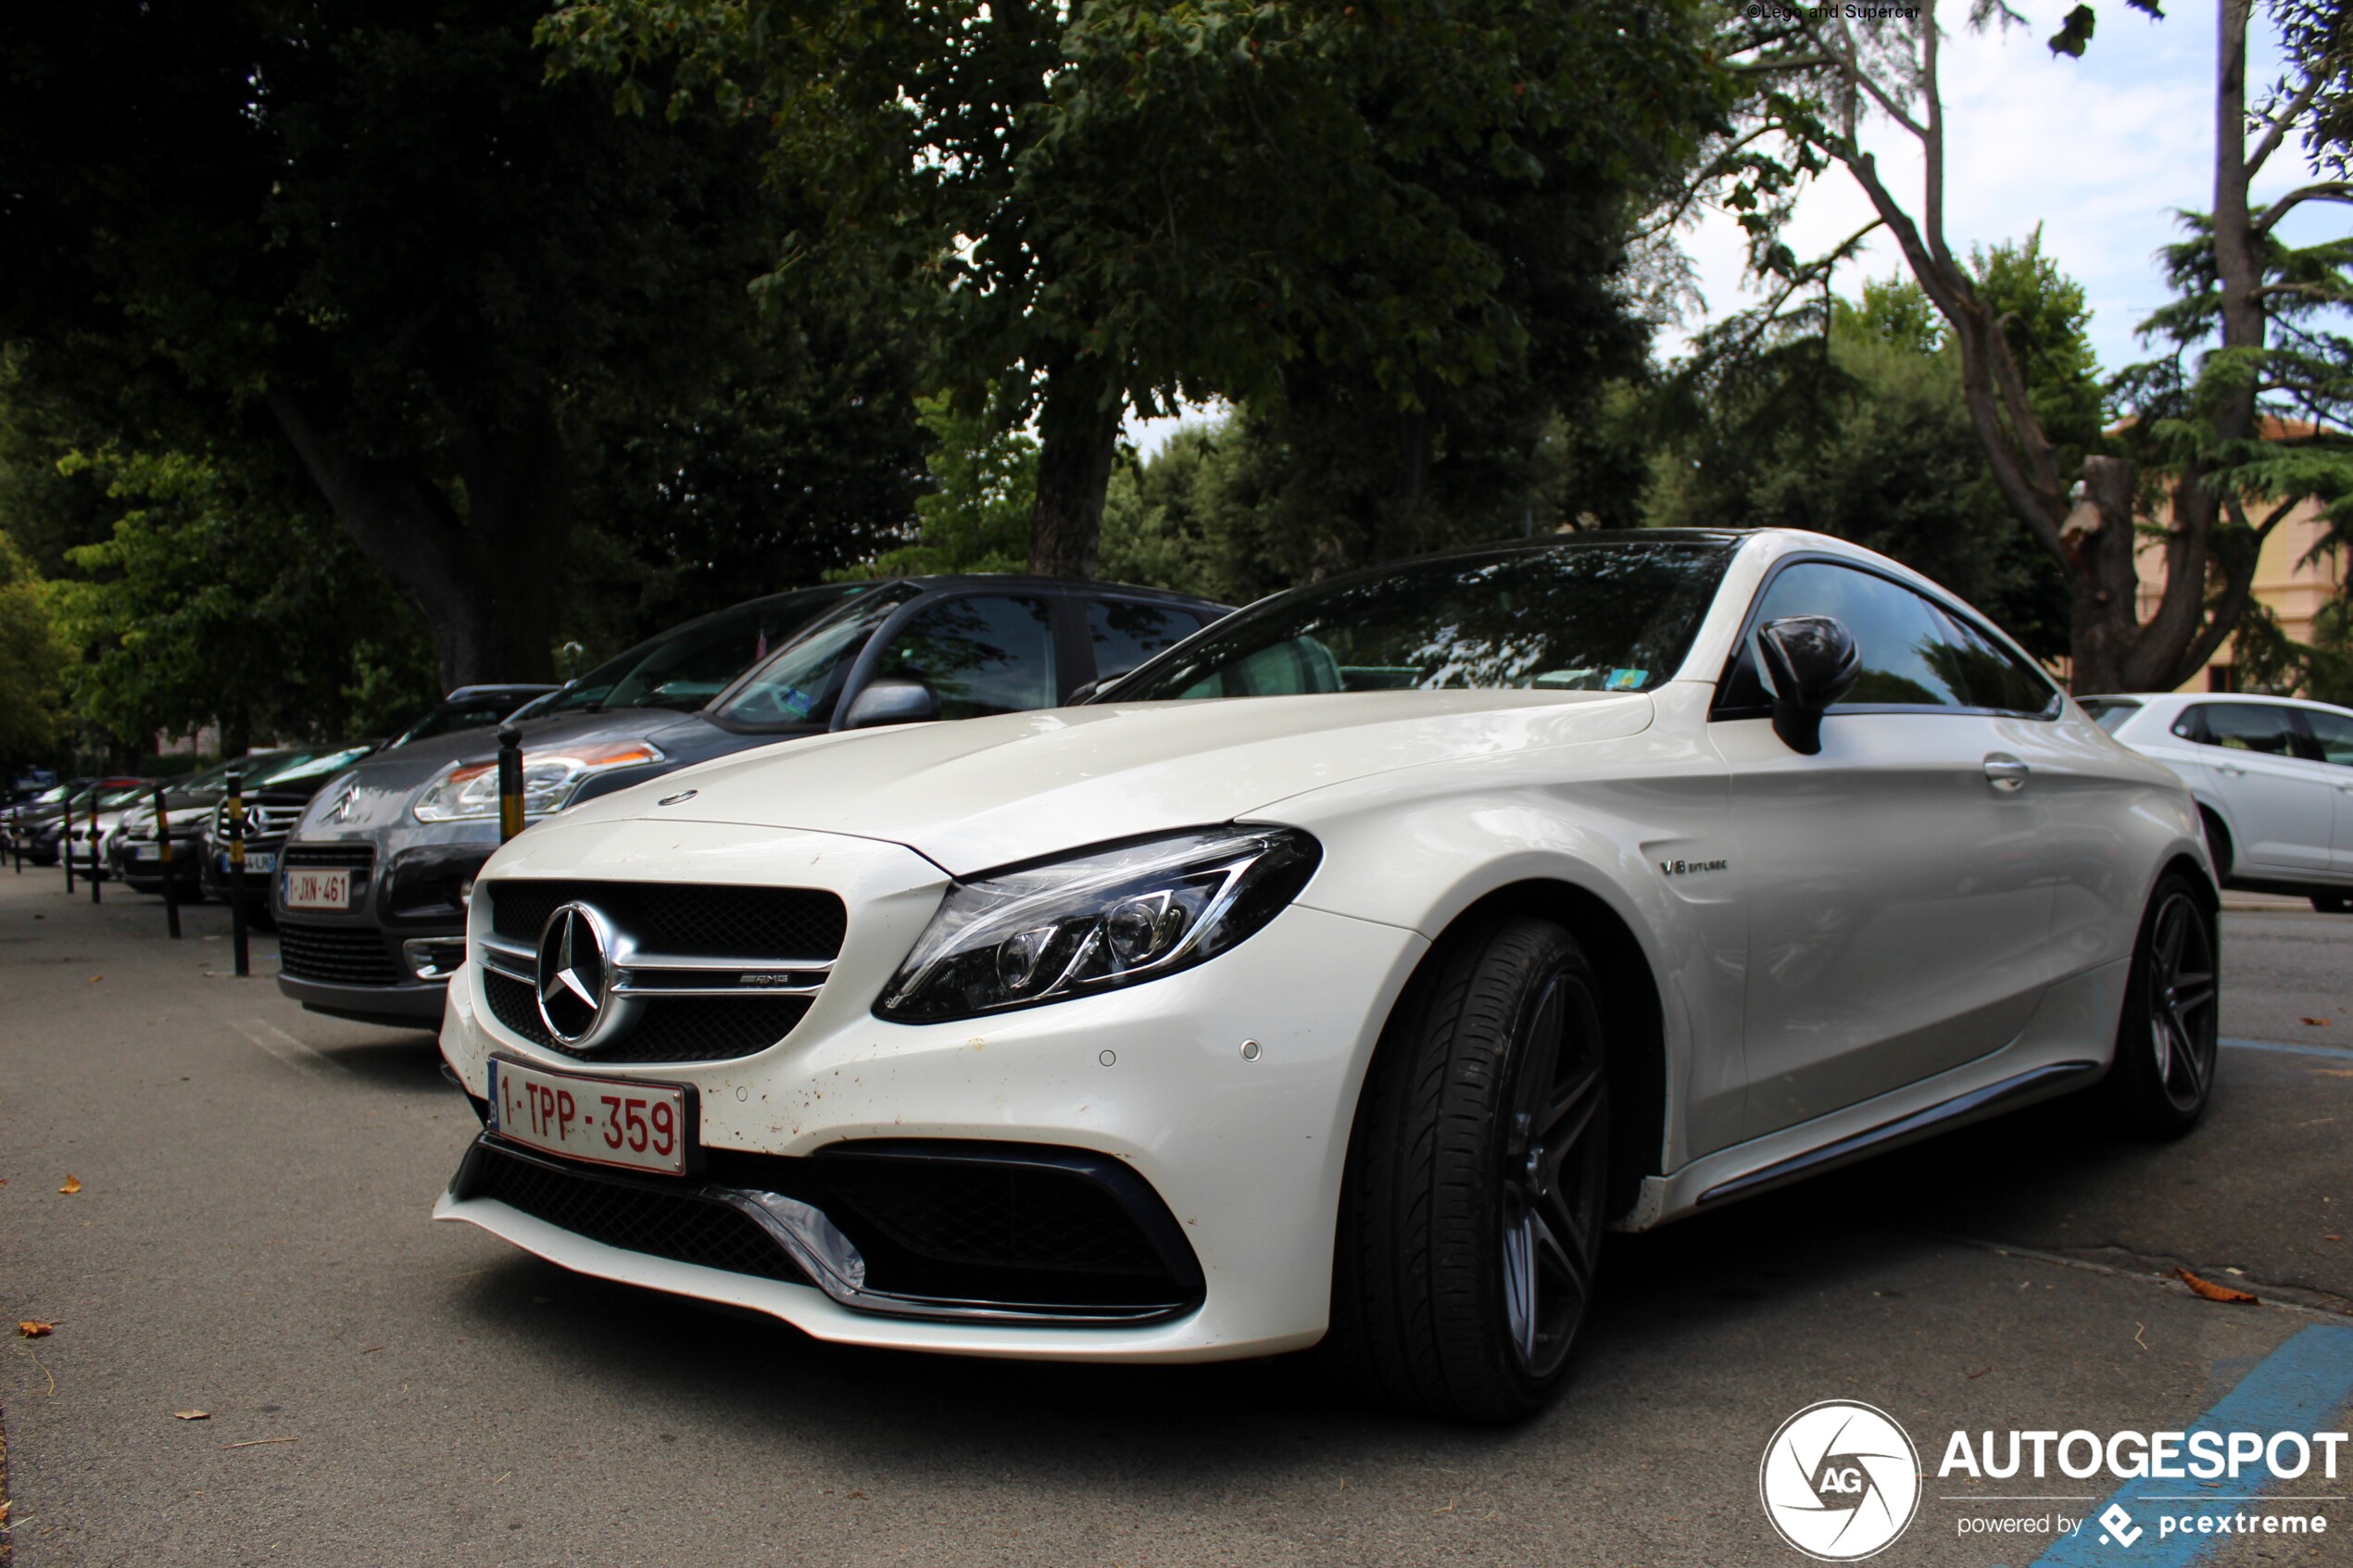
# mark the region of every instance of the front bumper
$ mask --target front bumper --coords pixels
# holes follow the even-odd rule
[[[914,1027],[878,1020],[870,1006],[945,894],[938,868],[899,846],[812,834],[629,822],[537,829],[501,854],[495,875],[640,879],[656,856],[669,879],[832,888],[849,909],[847,937],[826,986],[783,1041],[749,1057],[705,1063],[610,1064],[562,1056],[503,1027],[490,1016],[478,956],[452,982],[441,1037],[443,1053],[470,1097],[484,1100],[492,1053],[547,1069],[694,1085],[702,1143],[715,1162],[749,1156],[821,1163],[874,1146],[1010,1146],[1116,1160],[1166,1209],[1199,1269],[1198,1305],[1146,1323],[1008,1321],[1000,1314],[925,1316],[850,1302],[822,1287],[623,1248],[482,1195],[462,1173],[434,1217],[472,1223],[566,1268],[767,1312],[824,1339],[988,1355],[1124,1361],[1206,1360],[1268,1353],[1312,1344],[1326,1329],[1340,1175],[1359,1087],[1375,1039],[1427,942],[1416,933],[1294,905],[1246,942],[1200,967],[1133,988],[963,1022]]]

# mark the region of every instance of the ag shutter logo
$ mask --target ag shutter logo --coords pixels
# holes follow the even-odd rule
[[[1806,1408],[1785,1421],[1767,1446],[1759,1474],[1760,1497],[1768,1520],[1788,1545],[1818,1562],[1853,1562],[1875,1555],[1899,1537],[1911,1522],[1920,1499],[1920,1467],[1917,1450],[1901,1426],[1876,1407],[1853,1401],[1829,1399]]]

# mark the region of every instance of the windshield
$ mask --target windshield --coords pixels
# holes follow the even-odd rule
[[[371,754],[372,746],[361,746],[330,751],[300,754],[245,785],[249,790],[297,783],[319,777]]]
[[[544,712],[555,713],[646,707],[698,709],[814,615],[849,596],[865,591],[870,584],[843,584],[757,599],[698,619],[635,647],[585,674]]]
[[[2141,706],[2138,702],[2094,699],[2085,699],[2081,704],[2084,710],[2104,731],[2114,734]]]
[[[66,797],[69,785],[60,784],[50,787],[36,796],[27,804],[31,806],[43,806],[58,803]]]
[[[462,700],[447,700],[428,710],[386,745],[388,748],[464,729],[482,728],[500,724],[529,694],[506,690],[495,690],[473,695]]]
[[[1642,691],[1662,684],[1679,669],[1732,551],[1730,542],[1616,540],[1437,558],[1292,590],[1230,617],[1141,667],[1095,700],[1136,701],[1389,690],[1499,689]]]
[[[143,783],[113,789],[100,797],[98,804],[103,809],[110,809],[130,804],[145,797],[151,792],[152,786]]]
[[[875,626],[916,593],[904,587],[874,593],[842,605],[812,622],[712,708],[711,717],[726,724],[749,729],[820,726],[829,722],[853,662]]]

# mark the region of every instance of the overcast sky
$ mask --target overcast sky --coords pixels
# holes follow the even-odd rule
[[[2096,0],[2099,30],[2081,61],[2051,55],[2045,43],[2075,0],[2012,0],[2032,25],[1972,34],[1962,24],[1966,6],[1944,4],[1948,39],[1940,59],[1947,130],[1947,231],[1955,251],[2027,236],[2040,222],[2045,251],[2088,292],[2093,342],[2107,370],[2151,357],[2133,331],[2168,295],[2153,253],[2180,235],[2175,211],[2211,208],[2216,11],[2213,0],[2167,0],[2165,20],[2156,22],[2117,0]],[[1820,254],[1870,220],[1870,207],[1849,174],[1833,169],[1801,201],[1792,245],[1802,257]],[[1720,213],[1687,234],[1711,318],[1757,302],[1741,289],[1742,235]],[[1892,190],[1917,214],[1922,168],[1913,138],[1882,119],[1866,135]],[[1903,265],[1894,245],[1875,233],[1869,255],[1835,282],[1836,292],[1853,298],[1863,277],[1885,277]],[[2291,145],[2273,155],[2258,184],[2258,194],[2283,193],[2308,178],[2299,151]],[[2308,240],[2344,225],[2344,208],[2308,205],[2283,232]],[[2249,100],[2277,71],[2276,49],[2264,27],[2249,59]],[[1659,346],[1671,354],[1681,337],[1673,333]]]

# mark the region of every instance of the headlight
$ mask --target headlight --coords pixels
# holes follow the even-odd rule
[[[663,762],[666,755],[647,742],[630,742],[617,745],[536,754],[525,750],[523,771],[523,805],[526,818],[541,817],[561,809],[586,779],[611,770]],[[498,784],[496,761],[454,768],[434,782],[410,808],[413,815],[422,823],[497,819],[498,809]]]
[[[1235,825],[1189,831],[997,872],[955,884],[876,1005],[877,1015],[899,1022],[934,1022],[1040,1004],[1151,980],[1200,963],[1243,940],[1272,920],[1302,889],[1320,859],[1320,846],[1303,831]]]

